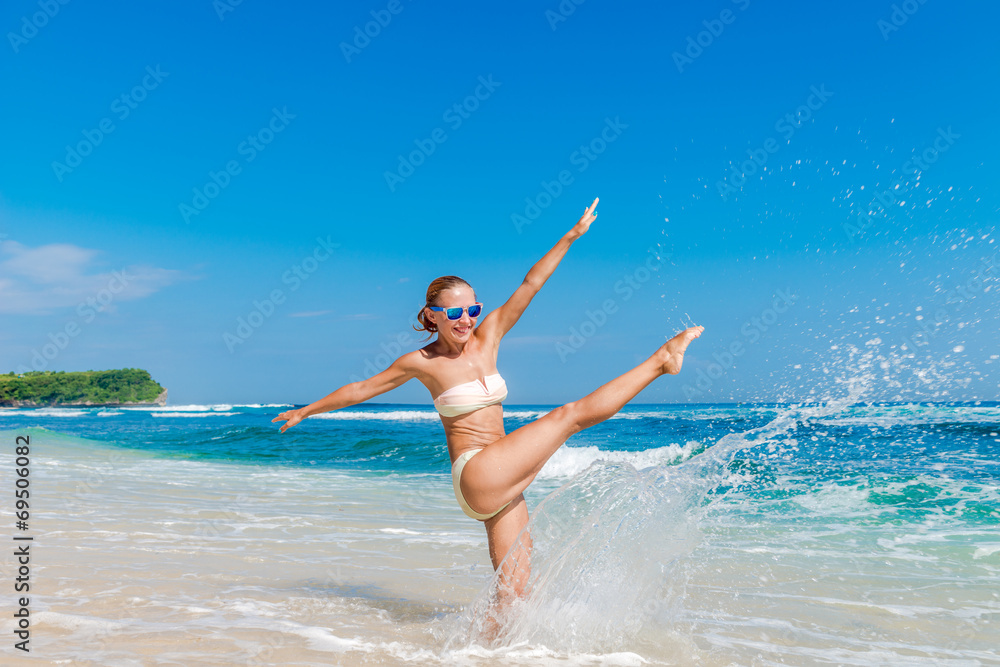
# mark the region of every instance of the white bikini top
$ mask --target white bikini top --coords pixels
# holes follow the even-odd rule
[[[499,373],[486,376],[481,380],[475,380],[458,385],[444,391],[433,401],[436,408],[442,416],[453,417],[468,413],[488,406],[500,403],[507,397],[507,388],[504,380]]]

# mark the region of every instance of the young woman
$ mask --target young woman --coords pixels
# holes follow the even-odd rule
[[[553,453],[573,434],[609,418],[660,375],[679,373],[688,343],[702,334],[703,327],[692,327],[671,338],[646,361],[583,398],[556,409],[509,434],[505,434],[501,404],[508,392],[496,365],[500,343],[559,264],[572,243],[586,232],[596,217],[597,198],[577,223],[531,270],[507,302],[478,321],[483,308],[469,283],[453,275],[435,279],[427,289],[425,305],[417,316],[424,330],[438,336],[431,344],[397,358],[386,370],[364,381],[349,384],[305,407],[280,413],[273,421],[285,421],[281,433],[312,415],[361,403],[416,378],[427,387],[441,416],[451,460],[454,490],[459,504],[467,516],[484,522],[493,566],[497,569],[529,520],[523,493]],[[501,572],[502,586],[510,594],[521,596],[528,577],[531,542],[527,534]]]

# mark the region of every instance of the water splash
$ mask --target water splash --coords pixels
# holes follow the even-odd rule
[[[728,482],[730,461],[742,450],[779,440],[806,422],[831,417],[858,401],[870,382],[873,353],[857,350],[849,377],[842,378],[848,394],[817,406],[794,406],[782,410],[765,426],[726,436],[697,456],[678,465],[664,465],[638,470],[626,463],[598,462],[546,498],[536,510],[528,526],[533,544],[530,564],[504,561],[499,571],[512,566],[512,580],[528,569],[526,595],[511,604],[497,605],[498,598],[505,597],[499,575],[495,575],[463,615],[459,616],[447,646],[452,649],[479,644],[501,651],[524,646],[540,646],[573,654],[583,651],[605,653],[636,649],[653,624],[663,632],[680,619],[685,595],[686,562],[700,542],[699,522],[713,502],[713,494]]]

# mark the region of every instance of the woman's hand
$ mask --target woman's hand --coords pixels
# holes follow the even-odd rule
[[[305,417],[301,409],[296,409],[283,412],[276,417],[272,422],[287,421],[280,429],[281,433],[302,421]]]
[[[596,197],[591,206],[587,208],[582,216],[571,231],[573,233],[577,236],[581,236],[589,230],[590,225],[596,218],[596,214],[594,211],[600,199]]]

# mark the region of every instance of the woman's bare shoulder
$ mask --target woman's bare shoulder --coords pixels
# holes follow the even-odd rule
[[[417,377],[422,379],[434,374],[435,365],[434,361],[438,356],[433,349],[433,344],[429,344],[423,347],[413,350],[400,356],[396,363],[413,374]]]

